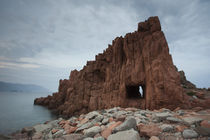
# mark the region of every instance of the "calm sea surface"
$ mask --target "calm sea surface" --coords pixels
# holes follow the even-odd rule
[[[6,92],[0,92],[0,134],[7,134],[13,132],[27,126],[31,126],[36,124],[38,123],[42,123],[48,120],[52,120],[56,118],[56,116],[51,113],[48,109],[41,106],[33,105],[34,99],[37,97],[41,97],[46,96],[51,93],[26,93]]]

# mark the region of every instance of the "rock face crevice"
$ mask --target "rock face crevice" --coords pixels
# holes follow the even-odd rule
[[[161,26],[158,17],[151,17],[144,22],[140,22],[138,25],[138,30],[132,33],[125,34],[125,37],[117,37],[112,43],[103,53],[97,54],[94,61],[88,61],[81,71],[74,70],[70,72],[70,76],[68,80],[60,80],[58,92],[45,98],[39,98],[35,100],[35,104],[47,106],[51,109],[55,109],[62,115],[69,115],[85,113],[94,110],[109,108],[116,106],[125,107],[132,107],[154,109],[165,107],[172,109],[182,105],[184,100],[183,89],[181,85],[180,75],[173,64],[171,55],[169,53],[168,45],[163,32],[161,30]],[[129,86],[140,86],[140,85],[144,87],[144,98],[128,98],[128,94],[133,94],[127,92],[126,88]]]

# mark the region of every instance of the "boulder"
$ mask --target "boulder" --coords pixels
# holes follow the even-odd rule
[[[200,124],[201,120],[202,122],[203,120],[202,118],[194,117],[190,117],[192,116],[183,118],[184,123],[189,125]]]
[[[36,132],[42,132],[51,128],[53,126],[50,124],[38,124],[32,127],[34,128]]]
[[[181,123],[182,121],[183,120],[173,117],[167,117],[166,120],[172,123]]]
[[[199,126],[196,128],[196,132],[201,135],[203,136],[207,136],[210,137],[210,128],[201,126]]]
[[[88,137],[92,137],[96,135],[96,134],[101,132],[101,128],[98,126],[94,126],[88,129],[84,130],[84,135]]]
[[[160,140],[157,136],[154,136],[150,137],[150,139],[148,140]]]
[[[70,135],[65,135],[61,137],[65,140],[83,140],[85,137],[81,134],[68,134]]]
[[[136,119],[134,118],[130,118],[126,120],[122,123],[122,124],[113,129],[113,131],[111,132],[115,133],[119,131],[121,131],[128,130],[134,128],[132,129],[136,129],[136,124],[137,126],[136,121]]]
[[[96,111],[91,111],[93,112],[89,112],[86,116],[86,118],[90,120],[91,119],[95,118],[96,116],[101,115]]]
[[[140,135],[143,136],[150,137],[155,136],[159,136],[162,131],[158,126],[154,124],[150,124],[146,125],[145,124],[141,124],[137,126],[139,127],[138,128],[140,132]]]
[[[62,136],[64,132],[64,130],[62,129],[53,134],[53,138],[57,138]]]
[[[93,122],[88,122],[84,124],[75,131],[78,132],[80,131],[91,127],[95,125],[94,124]]]
[[[197,138],[198,137],[198,133],[193,130],[189,129],[185,129],[183,132],[183,138],[188,139]]]
[[[109,122],[109,118],[105,118],[102,120],[102,124],[107,124]]]
[[[140,136],[139,136],[138,132],[133,129],[129,129],[131,130],[121,131],[116,133],[109,136],[107,140],[140,140]]]
[[[168,117],[172,116],[172,114],[168,112],[162,112],[160,113],[156,113],[155,115],[156,119],[162,121],[166,119]]]
[[[27,135],[27,136],[31,137],[35,132],[35,131],[34,127],[24,127],[21,131],[21,133],[26,133]]]
[[[210,128],[210,121],[206,120],[204,120],[199,124],[203,127]]]
[[[174,130],[174,127],[172,125],[166,124],[164,124],[159,127],[161,128],[163,132],[170,132]]]
[[[108,128],[104,129],[101,133],[102,136],[107,139],[109,135],[111,135],[113,129],[123,123],[120,121],[116,122],[112,122],[112,124],[108,125]]]
[[[101,137],[97,137],[93,139],[95,140],[106,140],[104,138],[100,136]]]

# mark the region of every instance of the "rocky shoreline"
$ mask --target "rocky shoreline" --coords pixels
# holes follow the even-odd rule
[[[4,139],[19,139],[24,140],[31,139],[36,140],[41,139],[46,140],[50,139],[63,140],[125,140],[174,140],[191,139],[210,140],[210,109],[202,109],[200,106],[190,110],[183,110],[179,108],[172,111],[168,109],[163,108],[158,110],[145,110],[134,108],[126,108],[114,107],[114,108],[96,111],[89,112],[88,114],[82,114],[79,116],[73,116],[67,119],[60,118],[56,120],[50,121],[30,127],[25,127],[20,131],[10,135],[9,137],[0,136]]]

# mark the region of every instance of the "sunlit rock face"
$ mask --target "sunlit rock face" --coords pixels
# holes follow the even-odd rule
[[[181,85],[180,75],[173,64],[171,55],[169,53],[168,45],[163,32],[161,30],[161,26],[158,17],[150,17],[147,21],[139,23],[137,31],[125,35],[125,37],[118,37],[112,41],[112,45],[109,45],[107,49],[105,49],[103,53],[96,55],[95,61],[88,61],[81,71],[73,70],[71,72],[69,80],[60,80],[59,90],[51,96],[44,98],[39,98],[35,100],[35,104],[47,106],[51,109],[56,109],[61,115],[71,115],[79,114],[95,110],[114,107],[114,106],[127,107],[132,107],[154,109],[165,107],[170,109],[174,109],[178,106],[183,106],[183,102],[185,97]]]

